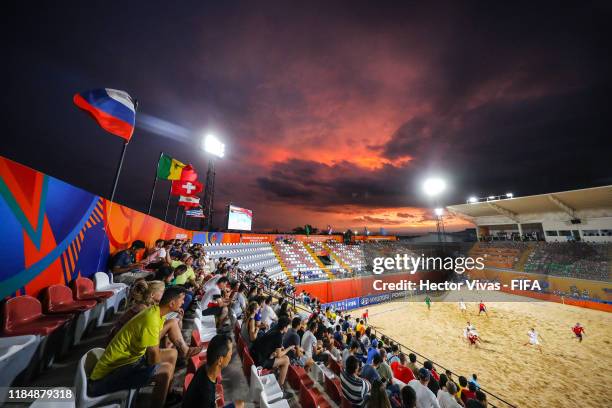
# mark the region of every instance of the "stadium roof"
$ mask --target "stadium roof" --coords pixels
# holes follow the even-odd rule
[[[529,196],[500,199],[448,206],[447,209],[451,212],[470,217],[496,216],[501,214],[511,216],[516,216],[522,214],[530,214],[562,211],[571,214],[577,211],[592,209],[612,208],[612,185],[607,186]]]

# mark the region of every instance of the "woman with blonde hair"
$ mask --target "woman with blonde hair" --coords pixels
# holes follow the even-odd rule
[[[255,317],[260,308],[258,303],[252,300],[249,304],[245,312],[245,317],[243,321],[241,330],[241,334],[248,348],[250,348],[253,341],[257,339],[259,331],[260,325]]]

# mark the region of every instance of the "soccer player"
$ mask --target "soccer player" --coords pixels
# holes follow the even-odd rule
[[[463,298],[462,298],[459,305],[461,313],[464,314],[468,313],[467,312],[466,306],[464,301]]]
[[[368,321],[369,313],[367,308],[364,313],[363,312],[362,317],[366,325],[368,324]]]
[[[429,296],[426,296],[425,301],[426,304],[428,308],[429,311],[431,307],[431,300]]]
[[[467,338],[469,345],[470,346],[475,345],[473,346],[478,347],[477,343],[481,341],[477,332],[474,327],[472,329],[467,331]]]
[[[576,324],[572,329],[572,330],[576,337],[577,338],[579,339],[579,342],[582,342],[583,338],[583,334],[584,336],[585,334],[584,326],[583,328],[580,323],[576,323]]]
[[[543,340],[543,338],[536,332],[534,328],[531,328],[528,332],[529,341],[523,345],[525,346],[529,345],[533,345],[535,346],[539,349],[540,353],[543,353],[541,346],[539,342],[539,338]]]
[[[470,341],[468,339],[468,336],[469,332],[475,330],[475,328],[468,320],[467,325],[463,330],[463,336],[466,341]]]
[[[478,315],[480,315],[483,311],[488,318],[488,314],[487,312],[486,307],[483,301],[481,299],[481,302],[479,304],[479,311]]]

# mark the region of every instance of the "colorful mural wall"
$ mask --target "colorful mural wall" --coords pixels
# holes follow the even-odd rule
[[[67,284],[78,276],[89,276],[98,271],[106,271],[109,254],[127,247],[133,240],[140,239],[149,245],[157,238],[171,239],[178,236],[190,238],[192,233],[123,206],[111,203],[107,200],[10,160],[0,157],[0,266],[0,298],[23,294],[37,296],[39,291],[52,284]]]

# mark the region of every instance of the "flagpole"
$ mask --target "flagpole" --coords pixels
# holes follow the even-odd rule
[[[153,186],[149,205],[147,215],[150,215],[152,208],[157,181],[158,179],[157,174],[159,166],[159,162],[163,156],[163,152],[160,152],[160,156],[157,164]]]
[[[169,209],[170,202],[171,196],[172,187],[172,183],[170,183],[170,187],[168,195],[166,208],[164,218],[165,223],[166,221]]]
[[[122,167],[128,143],[128,141],[125,141],[123,146],[121,155],[118,167],[116,173],[114,181],[113,187],[110,198],[111,204],[114,202],[114,199]]]

